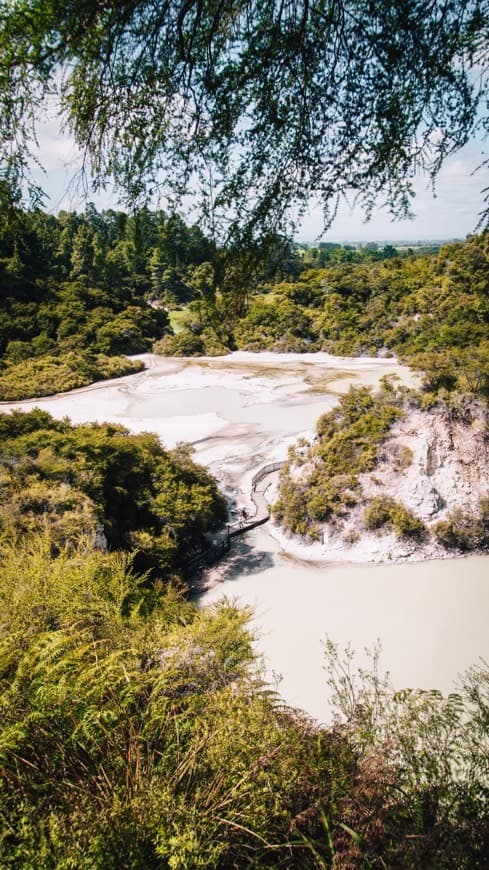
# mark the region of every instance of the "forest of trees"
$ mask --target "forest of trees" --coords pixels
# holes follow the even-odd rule
[[[92,205],[82,214],[62,212],[57,218],[40,211],[16,211],[15,220],[4,218],[0,239],[0,399],[11,400],[58,392],[140,369],[142,362],[124,357],[151,350],[170,355],[223,354],[235,349],[293,351],[322,350],[340,355],[393,354],[424,372],[426,387],[435,391],[456,389],[480,395],[487,393],[489,372],[487,280],[489,272],[489,236],[485,232],[430,254],[405,252],[400,256],[391,245],[382,249],[336,246],[301,249],[275,234],[250,251],[216,247],[197,226],[188,227],[180,217],[144,209],[131,215],[110,210],[98,213]]]
[[[197,226],[189,226],[177,215],[143,209],[130,215],[112,210],[99,212],[90,204],[82,214],[62,212],[56,217],[37,209],[28,212],[18,208],[0,218],[0,400],[13,400],[59,392],[142,369],[142,363],[122,357],[151,350],[157,340],[173,333],[167,311],[181,309],[193,300],[202,319],[220,323],[220,329],[201,327],[182,336],[173,349],[173,353],[226,352],[233,344],[232,327],[238,316],[244,312],[252,289],[278,277],[292,277],[300,272],[301,263],[290,242],[274,234],[246,252],[216,247]]]
[[[131,217],[121,212],[110,211],[99,213],[91,206],[82,214],[63,212],[56,218],[39,210],[28,212],[19,210],[3,219],[0,235],[0,272],[1,292],[0,315],[0,399],[13,399],[52,393],[81,386],[99,379],[137,371],[142,364],[121,357],[150,350],[154,341],[162,337],[169,327],[168,317],[162,306],[148,304],[152,299],[161,302],[163,296],[188,301],[196,291],[191,284],[193,275],[210,256],[211,246],[197,227],[188,228],[179,217],[168,218],[161,213],[139,212]]]
[[[190,304],[178,335],[167,337],[155,346],[162,352],[198,353],[213,352],[214,343],[219,343],[220,353],[229,348],[304,352],[320,350],[339,355],[395,355],[423,373],[426,389],[436,393],[455,390],[486,397],[489,389],[489,297],[489,236],[487,232],[441,248],[439,252],[431,254],[382,255],[368,250],[353,252],[340,248],[326,265],[311,269],[311,262],[302,263],[300,273],[294,280],[262,282],[248,298],[245,312],[237,317],[226,316],[226,299],[217,297],[211,305],[196,301]]]

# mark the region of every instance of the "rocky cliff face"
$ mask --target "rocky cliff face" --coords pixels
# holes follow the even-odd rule
[[[489,499],[489,430],[487,410],[481,403],[474,403],[456,415],[445,409],[425,411],[417,409],[407,410],[403,418],[392,427],[386,439],[379,448],[377,464],[373,471],[359,475],[362,494],[347,515],[333,525],[324,523],[322,543],[300,548],[298,555],[342,561],[362,561],[415,560],[453,556],[457,551],[457,547],[446,548],[434,532],[441,522],[449,522],[454,513],[461,517],[479,515],[481,499]],[[365,514],[371,503],[400,505],[425,525],[425,533],[419,537],[399,534],[389,521],[377,529],[369,529]],[[279,532],[281,540],[289,550],[292,539]],[[303,469],[295,469],[299,475]],[[300,539],[294,538],[296,546]]]
[[[481,497],[488,496],[489,446],[489,431],[487,418],[482,405],[472,405],[461,419],[453,418],[445,411],[431,412],[413,411],[395,425],[379,452],[379,463],[374,472],[360,477],[364,494],[370,497],[386,495],[402,502],[428,525],[445,518],[448,512],[456,507],[471,511],[476,510]]]

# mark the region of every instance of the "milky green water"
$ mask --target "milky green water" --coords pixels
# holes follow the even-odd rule
[[[489,661],[489,556],[391,565],[366,565],[316,566],[292,560],[279,552],[276,544],[264,527],[248,535],[242,558],[252,565],[251,574],[244,563],[230,578],[203,595],[199,604],[205,605],[224,595],[254,609],[253,627],[258,636],[257,649],[264,655],[267,675],[271,682],[280,674],[279,692],[289,703],[303,708],[323,722],[332,717],[324,669],[323,641],[327,635],[343,646],[350,642],[358,653],[358,664],[369,664],[363,649],[373,647],[378,638],[382,646],[381,666],[390,672],[394,686],[428,689],[436,688],[446,693],[455,690],[458,675],[482,657]]]

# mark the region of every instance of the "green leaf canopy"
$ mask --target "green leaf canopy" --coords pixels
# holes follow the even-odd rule
[[[368,214],[380,196],[395,216],[409,213],[412,176],[422,168],[435,177],[445,158],[479,132],[487,132],[487,121],[478,114],[487,100],[487,38],[489,17],[488,0],[284,0],[269,3],[262,0],[62,0],[4,0],[0,4],[0,143],[6,160],[1,181],[9,192],[29,168],[26,149],[47,92],[56,92],[97,187],[111,181],[131,202],[161,192],[171,201],[197,190],[203,214],[216,234],[245,236],[282,227],[305,208],[312,195],[322,203],[326,222],[331,220],[341,195],[355,196]]]

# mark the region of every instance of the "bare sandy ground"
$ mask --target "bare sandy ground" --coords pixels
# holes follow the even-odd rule
[[[94,421],[118,423],[125,426],[132,432],[153,431],[169,449],[182,441],[193,444],[197,460],[208,466],[226,488],[246,493],[252,474],[261,464],[285,458],[289,445],[299,437],[310,437],[318,416],[331,408],[352,383],[376,386],[383,375],[394,375],[404,383],[413,383],[414,377],[407,367],[400,366],[394,359],[340,358],[323,353],[303,354],[252,353],[239,351],[223,357],[203,358],[166,358],[150,354],[139,355],[147,367],[143,372],[55,396],[12,403],[0,403],[0,410],[43,408],[57,418],[67,417],[75,423]]]

